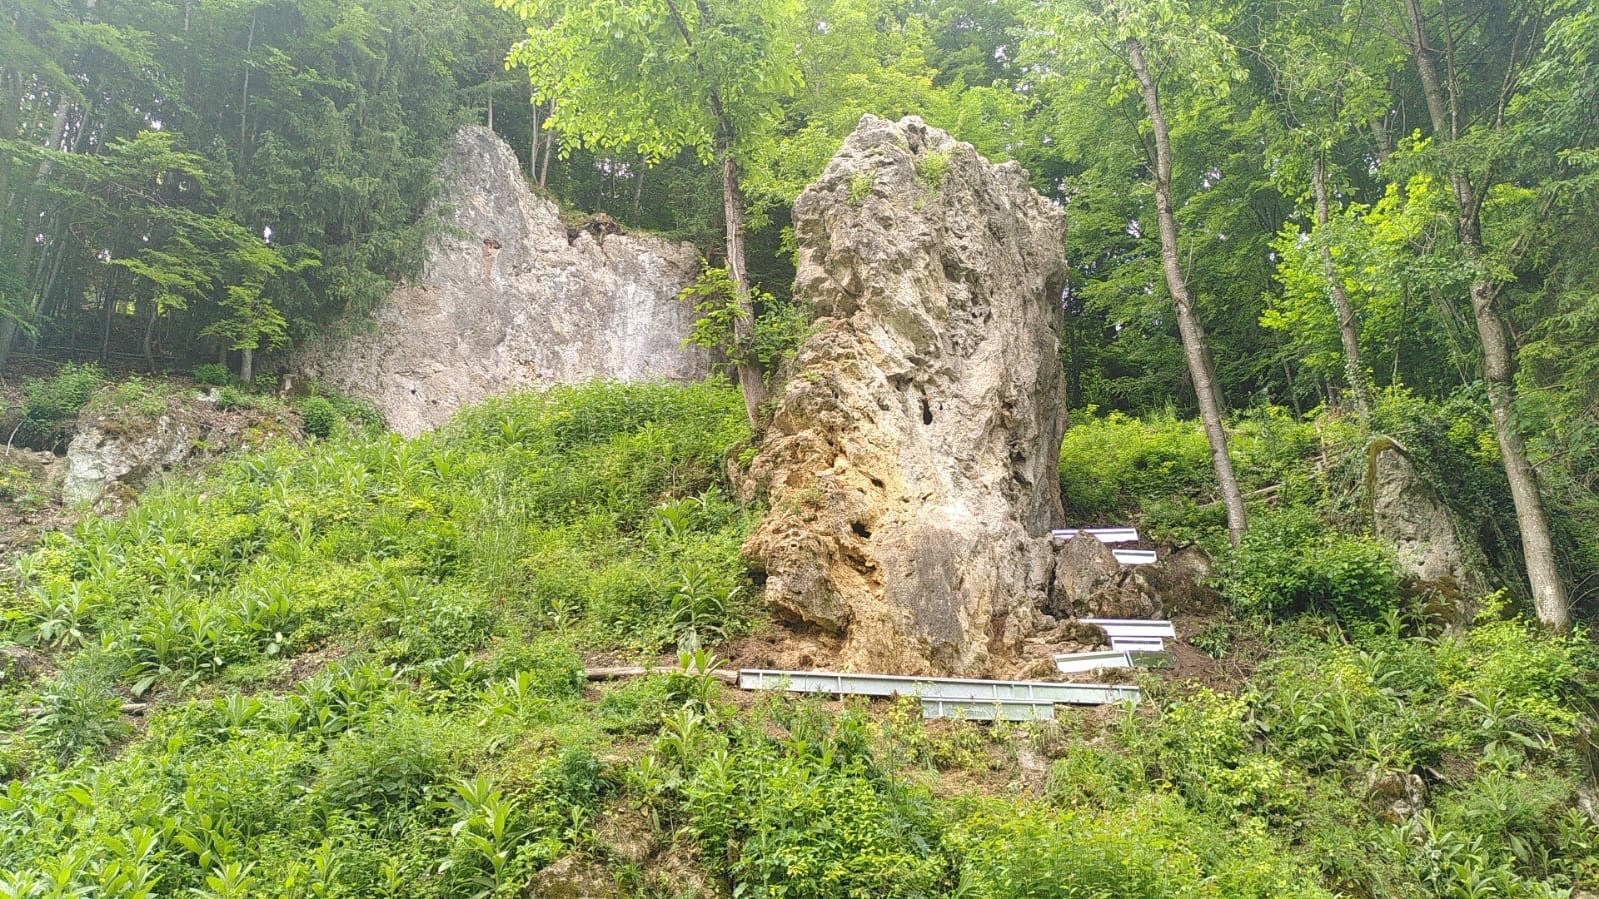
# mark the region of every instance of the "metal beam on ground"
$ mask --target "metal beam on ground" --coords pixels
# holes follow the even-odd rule
[[[1100,542],[1108,544],[1131,542],[1139,541],[1139,536],[1135,528],[1085,528],[1083,529],[1056,529],[1051,531],[1052,538],[1063,542],[1073,539],[1079,530],[1097,538]]]
[[[990,701],[923,698],[921,702],[923,718],[953,718],[988,721],[996,720],[1019,721],[1053,720],[1055,716],[1053,701]]]
[[[1087,617],[1076,619],[1079,623],[1091,625],[1103,631],[1110,637],[1157,637],[1176,639],[1175,626],[1169,621],[1138,619],[1116,619]]]
[[[1137,702],[1141,694],[1137,686],[915,677],[890,675],[745,669],[739,672],[738,685],[744,689],[779,689],[788,691],[877,696],[911,695],[926,699],[993,701],[1039,701],[1083,705],[1099,705],[1122,701]]]
[[[1132,668],[1134,663],[1126,651],[1104,651],[1058,654],[1053,657],[1057,670],[1066,673],[1081,673],[1101,669]]]
[[[1137,653],[1144,653],[1163,652],[1166,648],[1164,639],[1156,637],[1122,637],[1118,636],[1110,639],[1112,649]]]

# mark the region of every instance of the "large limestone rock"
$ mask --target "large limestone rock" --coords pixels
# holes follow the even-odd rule
[[[67,466],[62,489],[62,500],[69,504],[98,502],[109,487],[118,483],[136,489],[148,486],[164,473],[180,466],[195,454],[202,431],[189,416],[167,411],[133,429],[107,427],[105,422],[91,418],[84,422],[69,444],[66,458]]]
[[[1058,356],[1063,276],[1061,211],[1030,188],[1024,170],[1012,163],[992,166],[971,148],[911,117],[895,124],[868,115],[793,208],[800,253],[796,289],[819,314],[815,333],[801,346],[750,475],[769,495],[771,510],[744,550],[767,573],[766,598],[783,617],[844,636],[840,663],[848,669],[903,673],[981,673],[999,666],[1034,626],[1035,610],[1044,602],[1054,564],[1046,530],[1061,517],[1057,475],[1058,451],[1064,425],[1064,387]]]
[[[681,345],[697,316],[676,294],[696,275],[699,256],[692,246],[649,235],[579,231],[571,239],[554,203],[528,189],[511,148],[488,129],[468,126],[459,132],[441,169],[446,226],[419,281],[398,288],[370,323],[356,323],[351,335],[310,345],[291,361],[291,371],[376,404],[391,427],[409,436],[441,424],[462,406],[509,389],[599,378],[624,380],[697,379],[709,373],[710,359],[703,349]]]
[[[1444,585],[1468,595],[1476,595],[1487,590],[1486,580],[1473,564],[1454,513],[1418,470],[1404,450],[1391,440],[1379,439],[1368,451],[1368,472],[1375,536],[1394,546],[1402,569],[1411,577],[1424,583]]]
[[[61,488],[62,501],[69,505],[89,502],[99,511],[114,511],[130,503],[141,489],[151,486],[167,473],[183,470],[205,457],[257,446],[278,438],[300,436],[298,416],[238,408],[220,409],[215,391],[191,399],[176,391],[150,397],[153,408],[115,402],[115,387],[110,389],[82,410],[67,449]]]

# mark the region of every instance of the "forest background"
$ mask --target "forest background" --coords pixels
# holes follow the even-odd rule
[[[971,2],[967,0],[771,0],[734,4],[633,3],[424,0],[72,0],[3,0],[0,28],[0,368],[17,358],[174,370],[218,360],[251,380],[257,357],[360,320],[425,259],[433,172],[447,136],[463,122],[487,123],[514,145],[533,180],[570,210],[693,240],[730,273],[742,307],[738,345],[752,353],[751,324],[801,329],[806,313],[793,307],[788,206],[862,114],[923,116],[997,159],[1016,159],[1068,213],[1065,370],[1073,408],[1139,414],[1198,411],[1218,422],[1228,407],[1341,408],[1366,420],[1374,392],[1398,388],[1469,419],[1493,413],[1485,454],[1505,465],[1504,568],[1528,570],[1541,618],[1561,624],[1568,598],[1585,602],[1599,564],[1581,523],[1599,508],[1592,483],[1599,451],[1599,148],[1599,16],[1583,1],[1253,0],[1246,2]],[[626,86],[621,59],[646,59],[675,81]],[[1234,539],[1243,534],[1242,505],[1217,467]],[[1219,423],[1210,443],[1218,467],[1228,458]],[[753,413],[762,379],[740,374]]]

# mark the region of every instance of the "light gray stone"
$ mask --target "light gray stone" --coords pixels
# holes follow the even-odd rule
[[[109,486],[120,483],[136,489],[150,485],[163,473],[180,466],[194,455],[202,432],[188,416],[168,411],[141,425],[136,431],[107,427],[111,421],[86,415],[68,446],[66,471],[62,487],[62,500],[68,504],[99,501]]]
[[[1062,212],[1029,187],[1025,171],[1013,163],[993,166],[967,145],[911,117],[896,123],[867,116],[793,208],[799,254],[796,291],[819,315],[814,332],[800,347],[751,470],[752,481],[770,500],[771,511],[745,546],[746,555],[767,572],[766,598],[780,616],[844,635],[841,664],[858,671],[978,674],[1001,663],[1034,627],[1054,563],[1046,531],[1061,518],[1057,469],[1066,395],[1058,355],[1064,275]]]
[[[1457,590],[1471,597],[1487,590],[1486,581],[1474,566],[1460,535],[1461,530],[1453,512],[1402,449],[1391,441],[1374,444],[1370,461],[1370,486],[1375,537],[1394,546],[1402,570],[1419,581],[1434,583],[1452,583]]]
[[[700,258],[693,246],[643,234],[596,234],[581,230],[571,239],[554,202],[529,190],[510,146],[487,128],[462,128],[440,170],[446,231],[438,237],[422,277],[398,288],[369,322],[350,322],[347,335],[314,342],[295,354],[289,366],[292,373],[374,403],[392,428],[408,436],[439,426],[461,407],[506,390],[593,379],[640,380],[695,380],[710,373],[710,357],[702,348],[682,346],[697,316],[677,295],[696,275]]]

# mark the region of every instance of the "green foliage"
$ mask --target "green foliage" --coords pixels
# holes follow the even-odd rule
[[[111,674],[103,657],[90,653],[79,656],[45,686],[40,695],[40,712],[33,725],[31,737],[40,750],[59,764],[66,764],[83,753],[100,750],[127,732],[120,713],[121,699],[114,693]]]
[[[294,404],[299,413],[307,433],[320,438],[329,438],[342,417],[327,398],[315,395],[310,395],[302,398]]]
[[[748,349],[768,372],[777,362],[790,356],[808,333],[812,316],[799,302],[778,298],[757,287],[750,289],[750,301],[757,311],[748,347],[740,346],[735,334],[734,324],[740,312],[733,282],[725,267],[704,267],[694,281],[682,291],[679,298],[692,300],[699,315],[686,341],[716,351],[729,359]]]
[[[192,376],[197,383],[210,386],[225,386],[231,382],[232,377],[227,367],[218,363],[205,363],[195,367],[192,371]]]
[[[936,193],[941,186],[949,164],[949,153],[941,151],[929,151],[917,158],[915,168],[917,180],[931,192]]]
[[[1091,410],[1075,415],[1062,441],[1060,468],[1061,489],[1068,520],[1099,523],[1120,519],[1151,499],[1200,495],[1211,481],[1207,443],[1201,431],[1193,423],[1181,421],[1170,415],[1141,422],[1114,411],[1101,419]]]
[[[870,196],[875,186],[875,182],[872,174],[861,172],[852,176],[848,189],[847,200],[852,205],[859,206]]]
[[[1308,608],[1329,611],[1345,622],[1372,622],[1397,606],[1399,598],[1397,568],[1392,550],[1376,540],[1340,534],[1326,527],[1311,509],[1295,508],[1256,521],[1239,547],[1224,561],[1220,575],[1221,589],[1237,610],[1245,614],[1279,615]]]
[[[946,839],[953,854],[962,859],[959,881],[963,895],[1008,899],[1028,897],[1202,897],[1325,897],[1333,894],[1307,879],[1277,841],[1254,827],[1232,832],[1186,807],[1174,797],[1149,794],[1139,802],[1107,813],[1029,809],[1019,813],[999,802],[980,803],[952,828]]]
[[[104,369],[93,363],[81,364],[69,363],[64,365],[53,375],[47,378],[33,378],[24,382],[22,390],[23,398],[22,409],[24,417],[30,422],[40,427],[56,426],[75,416],[103,384],[107,377]]]

